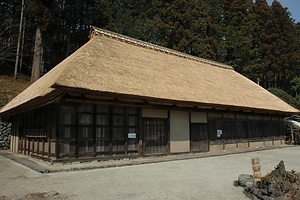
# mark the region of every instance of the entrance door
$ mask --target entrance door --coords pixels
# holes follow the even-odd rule
[[[208,150],[208,139],[207,134],[208,136],[207,128],[207,124],[201,123],[191,123],[191,132],[190,136],[191,146],[191,151],[203,152],[207,152]]]
[[[167,148],[169,140],[167,128],[167,121],[165,120],[149,119],[145,119],[147,120],[143,120],[144,130],[144,154],[147,155],[164,154],[168,153]]]

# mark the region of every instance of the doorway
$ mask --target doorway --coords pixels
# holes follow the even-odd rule
[[[208,137],[207,124],[205,123],[191,123],[191,132],[190,136],[191,146],[190,144],[191,151],[196,152],[206,152],[209,150],[208,143]]]
[[[169,137],[167,126],[167,120],[165,119],[145,119],[143,120],[144,140],[144,144],[143,146],[145,155],[153,155],[166,154],[168,153],[168,149]]]

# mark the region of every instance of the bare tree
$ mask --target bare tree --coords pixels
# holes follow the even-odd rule
[[[17,77],[18,69],[19,55],[20,45],[22,34],[22,27],[23,27],[22,25],[23,21],[24,5],[24,0],[22,0],[22,6],[20,19],[19,30],[18,38],[17,47],[16,59],[15,63],[14,76],[15,80]]]
[[[20,61],[19,67],[20,65],[19,69],[19,73],[20,72],[22,71],[23,61],[24,44],[25,38],[25,34],[26,20],[24,16],[23,22],[24,20],[23,24],[22,33],[22,37],[21,52],[20,60],[19,63]]]
[[[3,20],[1,25],[0,28],[0,59],[1,63],[13,62],[16,54],[17,42],[17,36],[16,32],[17,28],[17,24],[14,24],[12,19],[6,19],[4,20]]]

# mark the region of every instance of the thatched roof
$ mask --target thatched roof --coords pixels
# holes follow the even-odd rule
[[[90,36],[91,40],[75,52],[30,86],[19,95],[0,110],[0,115],[6,115],[16,113],[54,101],[61,95],[71,89],[73,93],[92,93],[95,95],[119,95],[125,98],[137,99],[146,101],[153,100],[157,102],[164,102],[172,105],[183,104],[195,107],[208,107],[249,111],[285,114],[296,113],[300,111],[290,106],[266,90],[233,70],[232,67],[192,56],[111,32],[93,27]]]

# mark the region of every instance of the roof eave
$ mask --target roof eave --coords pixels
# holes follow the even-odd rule
[[[143,96],[130,94],[124,94],[108,92],[103,92],[90,90],[79,88],[72,88],[55,85],[66,94],[80,94],[84,101],[90,100],[91,102],[99,100],[104,99],[104,101],[122,103],[131,102],[147,106],[151,105],[156,106],[161,106],[173,108],[179,108],[202,109],[224,110],[233,111],[237,111],[251,113],[276,114],[276,115],[287,116],[299,113],[300,111],[296,109],[292,110],[276,110],[272,109],[258,108],[242,106],[230,105],[209,103],[179,100],[166,99],[160,98]],[[93,98],[89,97],[88,98],[89,94],[93,96]],[[74,98],[78,101],[78,96]]]
[[[65,94],[61,91],[57,90],[53,90],[53,91],[49,93],[44,96],[39,96],[24,103],[10,109],[4,110],[5,111],[0,110],[0,117],[1,119],[5,118],[9,118],[11,116],[28,111],[43,106],[56,102],[60,101],[58,100]]]

